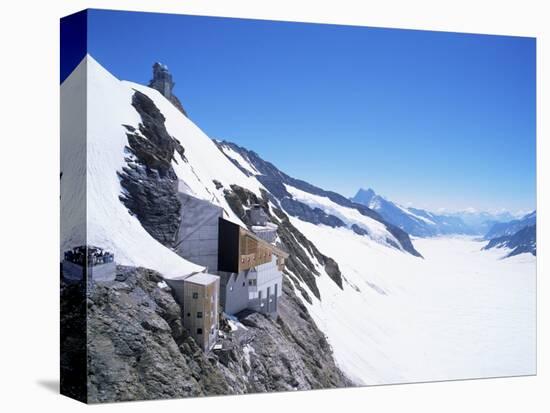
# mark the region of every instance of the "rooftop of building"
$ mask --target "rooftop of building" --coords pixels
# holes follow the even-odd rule
[[[251,227],[252,231],[256,232],[269,231],[277,230],[278,228],[279,227],[275,224],[271,222],[268,222],[264,225],[254,225]]]
[[[168,69],[167,65],[163,64],[159,62],[155,62],[153,66],[153,68],[159,68],[163,70],[168,71]]]
[[[198,273],[186,278],[185,281],[200,285],[207,285],[211,284],[219,279],[219,277],[215,275],[207,273]]]
[[[252,231],[224,218],[221,218],[223,221],[239,228],[241,234],[245,234],[250,237],[256,240],[257,242],[265,247],[270,249],[274,254],[283,258],[288,258],[289,254],[285,251],[278,247],[270,243],[259,237]]]

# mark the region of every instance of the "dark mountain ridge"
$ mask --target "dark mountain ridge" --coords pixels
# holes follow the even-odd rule
[[[530,253],[536,256],[536,224],[534,225],[530,225],[523,228],[517,232],[511,235],[504,235],[490,240],[488,244],[482,249],[487,250],[493,248],[507,248],[511,250],[504,258],[510,257],[524,253]]]
[[[536,210],[519,219],[504,223],[495,223],[484,237],[489,242],[484,248],[485,250],[493,248],[507,248],[513,250],[505,257],[509,257],[523,253],[530,253],[536,256]]]
[[[508,235],[512,235],[516,233],[527,226],[534,225],[536,224],[536,210],[519,219],[505,222],[494,223],[488,232],[485,234],[484,239],[489,240],[500,237]]]
[[[377,212],[364,205],[353,201],[333,191],[328,191],[302,180],[294,178],[279,170],[276,166],[260,157],[256,152],[249,150],[231,142],[214,140],[216,144],[224,154],[223,147],[228,147],[239,154],[252,165],[260,173],[256,177],[264,186],[285,212],[293,216],[315,224],[319,223],[333,227],[346,226],[340,218],[325,212],[319,208],[313,208],[300,201],[295,200],[287,190],[285,184],[314,195],[325,197],[337,204],[344,207],[355,209],[365,216],[373,219],[383,224],[386,228],[398,241],[401,248],[414,256],[421,257],[420,253],[416,250],[407,232],[386,220]],[[252,173],[234,159],[226,155],[228,159],[247,175],[251,177]],[[361,227],[356,226],[356,233],[361,233]]]

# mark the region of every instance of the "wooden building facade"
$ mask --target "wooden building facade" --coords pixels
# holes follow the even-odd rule
[[[218,311],[220,280],[218,276],[206,273],[199,273],[189,277],[184,280],[183,296],[183,323],[184,327],[204,351],[210,350],[217,340],[219,323],[218,322]]]
[[[218,270],[228,272],[237,273],[257,267],[271,262],[274,256],[276,256],[279,270],[283,272],[285,260],[289,254],[257,236],[253,233],[230,221],[221,218],[219,219],[218,258]]]

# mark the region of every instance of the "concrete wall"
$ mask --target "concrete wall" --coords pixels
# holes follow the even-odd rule
[[[79,281],[83,279],[85,275],[84,267],[73,263],[69,261],[64,260],[62,263],[62,269],[63,277],[68,280],[73,281]]]
[[[226,314],[234,315],[248,307],[249,302],[248,279],[246,275],[247,272],[233,273],[223,273],[219,272],[220,280],[220,302]]]
[[[278,270],[275,255],[271,262],[256,267],[255,269],[242,271],[238,273],[219,272],[220,280],[220,302],[226,314],[234,315],[243,310],[248,309],[273,316],[277,316],[278,306],[278,302],[282,294],[282,272]]]
[[[174,292],[175,297],[177,302],[183,309],[183,304],[185,296],[184,291],[184,280],[182,279],[166,279],[164,280],[167,284]]]
[[[182,219],[177,236],[176,251],[179,255],[192,262],[207,267],[209,272],[214,272],[218,270],[218,222],[223,213],[222,208],[214,205],[207,201],[198,199],[189,195],[180,192],[178,195],[182,203]]]
[[[249,279],[256,280],[256,286],[249,286],[249,309],[273,316],[277,314],[278,308],[278,301],[282,294],[282,272],[278,270],[275,255],[271,262],[257,267],[254,271],[250,271],[249,275]]]
[[[116,276],[116,266],[115,262],[111,262],[103,264],[88,267],[88,279],[93,281],[98,282],[114,281]]]
[[[97,265],[88,267],[87,276],[87,281],[101,282],[114,281],[116,276],[116,265],[114,261],[106,264]],[[65,259],[62,263],[63,276],[67,279],[73,281],[79,281],[86,277],[86,272],[84,271],[84,267],[66,260]]]

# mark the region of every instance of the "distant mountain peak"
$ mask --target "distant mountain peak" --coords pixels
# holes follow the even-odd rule
[[[470,234],[474,231],[465,224],[461,218],[448,215],[439,214],[435,214],[429,211],[410,207],[406,207],[391,201],[379,195],[371,188],[365,189],[361,188],[351,200],[356,203],[362,204],[378,212],[384,219],[408,233],[415,236],[424,237],[449,234]]]
[[[376,192],[371,188],[363,189],[365,188],[360,188],[357,193],[357,195],[361,194],[372,195],[376,195]]]
[[[375,191],[371,188],[366,189],[362,188],[360,188],[357,192],[355,196],[350,199],[354,202],[355,202],[368,206],[372,200],[378,196]]]

